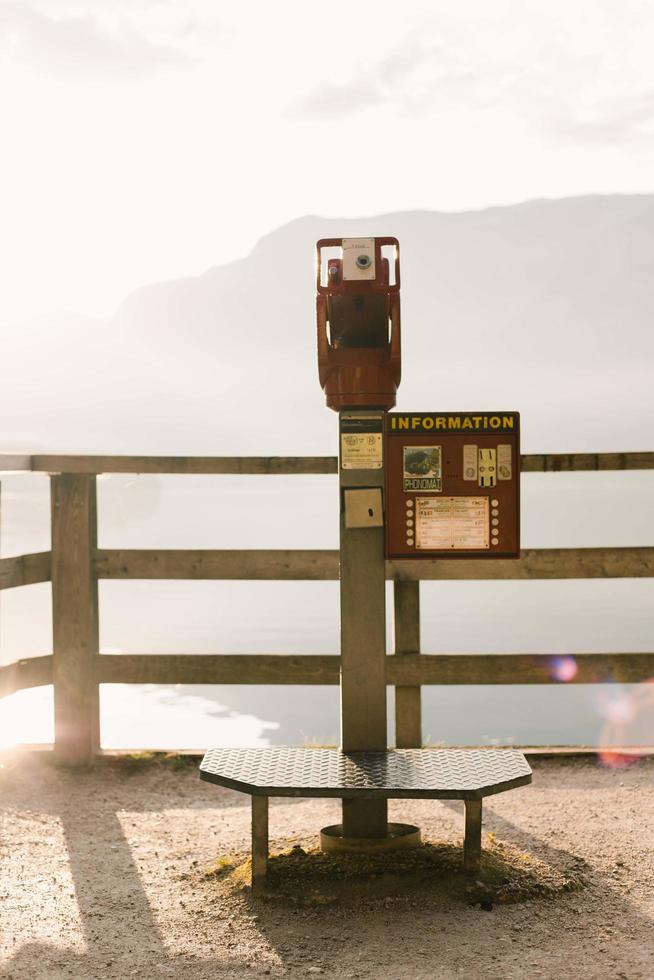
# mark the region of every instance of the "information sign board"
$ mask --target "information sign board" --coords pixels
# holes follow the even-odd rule
[[[386,420],[386,480],[385,497],[387,558],[443,558],[448,557],[507,558],[519,556],[519,499],[520,477],[519,414],[514,412],[454,413],[388,413]]]

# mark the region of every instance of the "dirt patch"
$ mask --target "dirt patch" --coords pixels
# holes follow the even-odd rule
[[[264,900],[284,901],[306,907],[336,904],[360,904],[362,899],[419,898],[421,894],[446,896],[491,911],[495,904],[530,901],[537,898],[553,898],[584,887],[586,862],[582,858],[572,862],[568,869],[557,868],[487,834],[479,871],[471,875],[462,870],[462,849],[447,842],[426,842],[415,848],[383,854],[327,854],[316,848],[306,849],[298,845],[280,853],[270,855],[267,887],[259,895]],[[205,879],[220,882],[220,888],[249,891],[251,863],[247,856],[220,857],[204,874]]]

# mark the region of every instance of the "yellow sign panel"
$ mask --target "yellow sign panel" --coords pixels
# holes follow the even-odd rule
[[[518,413],[492,414],[453,414],[435,415],[423,414],[407,415],[395,414],[389,415],[390,425],[389,434],[407,432],[420,433],[440,431],[455,432],[461,431],[498,432],[518,432]]]

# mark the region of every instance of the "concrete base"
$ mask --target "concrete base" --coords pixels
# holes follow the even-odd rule
[[[421,841],[421,832],[416,826],[397,823],[389,823],[387,836],[378,838],[370,838],[344,837],[341,824],[331,825],[322,829],[320,833],[320,845],[322,850],[326,852],[355,853],[377,853],[398,850],[418,846]]]

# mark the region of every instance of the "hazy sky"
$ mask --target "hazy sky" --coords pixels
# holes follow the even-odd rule
[[[654,190],[654,17],[650,3],[631,0],[448,0],[354,3],[350,0],[221,3],[210,0],[0,0],[0,323],[60,308],[105,316],[138,284],[191,273],[244,254],[263,233],[304,213],[351,216],[414,208],[456,210],[543,196]]]

